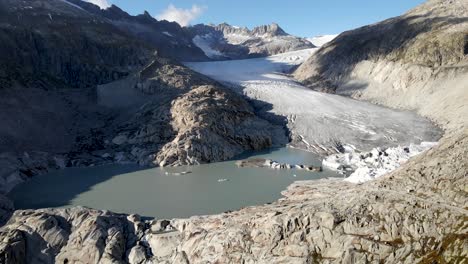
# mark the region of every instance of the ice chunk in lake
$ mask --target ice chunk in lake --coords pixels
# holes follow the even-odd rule
[[[417,155],[431,148],[437,144],[436,142],[423,142],[420,144],[411,144],[410,146],[406,147],[399,146],[385,149],[375,148],[371,151],[367,152],[350,152],[341,154],[337,154],[329,156],[323,161],[322,165],[327,168],[344,173],[351,171],[351,175],[344,180],[346,181],[356,183],[362,183],[382,176],[396,169],[406,162],[412,157]]]

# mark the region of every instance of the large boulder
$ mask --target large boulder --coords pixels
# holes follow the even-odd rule
[[[285,143],[286,137],[282,128],[273,126],[268,122],[257,117],[248,103],[237,94],[221,87],[208,85],[197,87],[174,101],[171,108],[172,125],[177,134],[173,140],[164,146],[155,161],[161,166],[194,164],[225,160],[229,159],[247,150],[260,150],[270,147],[275,143]]]

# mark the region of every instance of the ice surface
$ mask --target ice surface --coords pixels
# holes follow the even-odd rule
[[[197,71],[220,81],[233,84],[233,89],[252,99],[260,114],[273,121],[278,121],[282,119],[287,122],[287,126],[290,131],[293,145],[302,149],[328,154],[338,151],[345,145],[353,145],[357,151],[368,151],[376,147],[385,147],[414,144],[418,144],[424,141],[437,141],[440,136],[440,131],[429,121],[411,112],[394,110],[341,96],[316,92],[302,86],[285,74],[311,56],[318,49],[306,49],[263,58],[228,61],[185,63],[186,65]]]
[[[316,36],[311,38],[307,38],[307,40],[313,44],[318,47],[320,47],[331,41],[339,35],[319,35],[321,36]]]

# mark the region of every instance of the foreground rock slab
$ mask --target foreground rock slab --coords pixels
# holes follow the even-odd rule
[[[467,257],[468,237],[467,213],[468,197],[468,130],[460,134],[443,140],[438,146],[411,160],[404,166],[395,172],[368,183],[357,185],[339,180],[328,180],[297,182],[283,192],[284,198],[270,205],[248,207],[239,211],[218,215],[193,217],[189,219],[159,220],[145,221],[134,215],[129,216],[84,208],[32,210],[16,211],[7,224],[0,228],[0,263],[240,263],[464,263]]]

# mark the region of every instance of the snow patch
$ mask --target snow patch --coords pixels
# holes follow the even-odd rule
[[[311,38],[307,38],[307,40],[313,44],[318,47],[320,47],[331,41],[337,37],[338,35],[336,34],[334,35],[324,35],[316,36]]]
[[[79,6],[65,0],[58,0],[64,3],[79,9],[84,11],[84,9]]]
[[[332,155],[323,160],[322,166],[343,173],[352,173],[344,180],[353,183],[361,183],[375,179],[395,170],[403,164],[407,162],[410,158],[419,154],[431,148],[437,144],[437,142],[423,142],[420,144],[412,144],[406,147],[399,146],[385,149],[375,148],[369,152],[359,152],[345,147],[346,153]]]
[[[211,48],[209,41],[206,38],[209,36],[202,37],[198,35],[193,38],[192,42],[204,52],[206,56],[207,56],[210,58],[214,58],[219,57],[224,55],[220,52]]]
[[[175,37],[173,35],[166,31],[162,32],[162,34],[166,35],[170,37]]]
[[[81,0],[83,1],[91,3],[99,7],[104,10],[112,6],[111,5],[107,0]]]
[[[252,37],[248,35],[243,34],[231,33],[233,34],[228,34],[224,35],[225,38],[228,43],[234,45],[238,45],[243,43],[251,39],[252,39]]]

